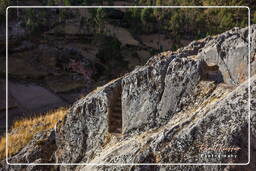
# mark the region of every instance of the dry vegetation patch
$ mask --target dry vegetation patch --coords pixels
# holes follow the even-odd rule
[[[48,129],[54,128],[55,125],[58,121],[63,119],[67,112],[67,108],[59,108],[59,109],[52,111],[48,112],[47,114],[34,117],[30,118],[26,118],[21,120],[16,121],[12,127],[10,133],[8,133],[8,156],[12,156],[18,152],[32,139],[34,135],[41,131],[50,130]],[[6,155],[6,148],[5,150],[6,144],[6,136],[3,136],[0,140],[0,160],[4,159]]]

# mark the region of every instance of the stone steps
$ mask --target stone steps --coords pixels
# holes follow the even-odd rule
[[[110,133],[119,134],[122,132],[122,108],[121,99],[121,95],[117,97],[116,96],[113,102],[112,103],[113,105],[111,106],[109,120],[109,131]]]

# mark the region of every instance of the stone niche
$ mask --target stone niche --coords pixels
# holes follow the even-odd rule
[[[108,110],[108,120],[109,130],[108,128],[109,133],[117,134],[121,134],[122,132],[122,100],[121,102],[122,90],[120,85],[113,93],[110,99],[110,104]]]
[[[218,65],[214,64],[208,64],[205,62],[203,62],[203,65],[202,70],[203,68],[202,75],[202,79],[204,80],[215,81],[215,83],[220,83],[224,82],[223,76],[220,70]]]

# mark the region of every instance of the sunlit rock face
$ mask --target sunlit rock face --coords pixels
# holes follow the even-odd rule
[[[56,144],[51,152],[52,158],[47,162],[66,163],[185,163],[248,163],[248,122],[251,118],[251,151],[256,152],[255,140],[256,136],[255,120],[256,110],[256,87],[255,64],[255,25],[252,26],[250,60],[248,54],[248,28],[231,30],[219,35],[192,42],[187,46],[175,52],[164,52],[151,58],[144,66],[138,67],[131,72],[98,88],[73,104],[66,118],[57,124],[53,134],[46,135],[53,136]],[[85,171],[90,170],[167,170],[211,170],[215,171],[224,170],[240,170],[245,168],[249,170],[256,170],[255,165],[241,166],[166,166],[119,166],[90,165],[86,166],[66,166],[52,167],[52,169]],[[207,155],[232,154],[232,156],[207,157]],[[249,77],[247,63],[252,67],[250,81]],[[32,161],[38,161],[43,158],[38,154]],[[24,155],[24,150],[11,158],[17,159],[17,155]],[[250,158],[252,163],[256,161],[254,155]],[[249,117],[249,102],[251,108]],[[32,146],[29,152],[33,153]]]

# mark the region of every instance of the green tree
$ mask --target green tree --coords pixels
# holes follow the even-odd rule
[[[64,0],[63,4],[64,2],[64,6],[70,6],[71,4],[69,0]]]
[[[11,2],[8,0],[0,0],[0,19],[1,21],[4,20],[5,16],[6,9],[8,5],[10,5]]]
[[[253,15],[252,23],[255,24],[256,24],[256,10]]]
[[[160,52],[161,46],[160,37],[160,33],[162,22],[161,22],[163,18],[163,12],[162,14],[163,9],[161,8],[155,8],[153,12],[154,15],[157,21],[158,31],[158,49]],[[156,6],[160,6],[164,4],[163,3],[162,0],[156,0]]]
[[[146,24],[150,22],[153,22],[154,17],[153,16],[153,12],[152,8],[143,8],[141,11],[140,15],[140,19],[143,24]]]
[[[121,43],[114,37],[108,36],[104,36],[100,35],[100,45],[99,50],[96,56],[105,66],[110,76],[115,72],[118,67],[126,67],[121,65],[125,64],[124,63],[121,53]]]
[[[105,22],[106,14],[103,8],[97,8],[97,9],[94,21],[95,21],[96,25],[98,28],[98,33],[102,33],[105,25]]]

